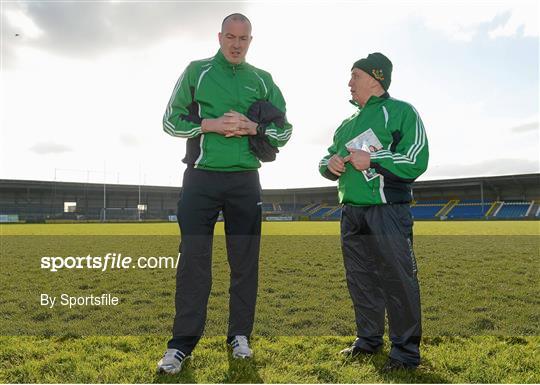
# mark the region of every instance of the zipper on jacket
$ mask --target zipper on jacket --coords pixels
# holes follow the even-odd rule
[[[235,65],[232,66],[233,76],[233,81],[235,85],[235,93],[236,99],[235,103],[238,109],[240,103],[240,99],[239,84],[239,80],[236,78],[236,74],[237,66]]]
[[[372,196],[373,198],[376,194],[375,189],[375,179],[374,179],[370,181],[366,181],[368,187],[371,187],[372,192]],[[359,120],[366,106],[364,104],[364,107],[360,108],[356,117],[356,119],[358,119]]]
[[[235,85],[235,94],[236,98],[235,102],[236,108],[240,113],[240,87],[239,83],[240,79],[236,77],[236,73],[237,67],[238,66],[234,65],[232,66],[233,72],[233,81]],[[239,164],[241,159],[240,148],[240,142],[242,141],[237,141],[236,145],[237,147],[237,161]]]

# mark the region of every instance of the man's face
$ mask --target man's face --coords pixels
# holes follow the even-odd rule
[[[235,20],[227,20],[223,26],[223,30],[218,35],[221,50],[227,61],[228,61],[232,64],[239,64],[245,61],[245,57],[249,48],[252,39],[251,32],[251,28],[249,23]]]
[[[366,102],[369,96],[369,92],[372,87],[373,78],[369,75],[363,71],[357,68],[353,68],[351,72],[351,78],[348,84],[353,100],[354,100],[362,105]]]

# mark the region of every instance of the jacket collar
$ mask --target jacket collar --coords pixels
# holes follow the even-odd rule
[[[232,70],[237,70],[245,68],[247,64],[246,62],[243,62],[239,64],[233,64],[228,61],[227,61],[220,48],[214,57],[214,61],[225,68],[228,68]]]
[[[369,105],[381,103],[382,102],[389,98],[390,96],[388,92],[386,92],[380,96],[378,96],[372,95],[368,100],[364,106],[365,107]],[[349,102],[360,109],[364,108],[362,107],[354,100],[349,100]]]

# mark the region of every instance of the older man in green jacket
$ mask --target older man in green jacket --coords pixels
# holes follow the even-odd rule
[[[428,143],[423,124],[415,108],[408,103],[389,97],[388,90],[391,80],[392,64],[388,58],[380,53],[374,53],[354,63],[349,84],[353,102],[359,110],[339,126],[335,133],[327,154],[319,163],[319,171],[326,178],[338,181],[339,201],[343,204],[341,224],[342,249],[348,287],[354,306],[357,328],[357,338],[351,347],[342,351],[345,355],[374,354],[382,348],[384,331],[385,309],[388,315],[390,338],[392,346],[385,370],[416,368],[420,362],[421,314],[417,267],[413,250],[413,221],[409,206],[412,199],[411,183],[426,170],[428,162]]]

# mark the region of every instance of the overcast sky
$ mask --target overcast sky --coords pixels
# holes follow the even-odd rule
[[[162,131],[161,119],[177,79],[190,61],[213,56],[218,48],[217,34],[224,15],[241,11],[252,20],[254,36],[247,61],[270,72],[286,98],[288,120],[295,126],[292,138],[273,163],[263,165],[260,172],[263,188],[309,187],[335,184],[319,176],[316,166],[330,144],[335,128],[356,110],[349,102],[348,80],[353,62],[373,51],[384,52],[394,63],[390,95],[412,103],[422,116],[430,144],[430,166],[419,180],[539,172],[539,10],[537,1],[397,2],[168,2],[90,1],[84,2],[2,1],[1,77],[1,155],[0,178],[77,181],[102,182],[104,167],[109,183],[180,185],[186,140],[172,137]]]

